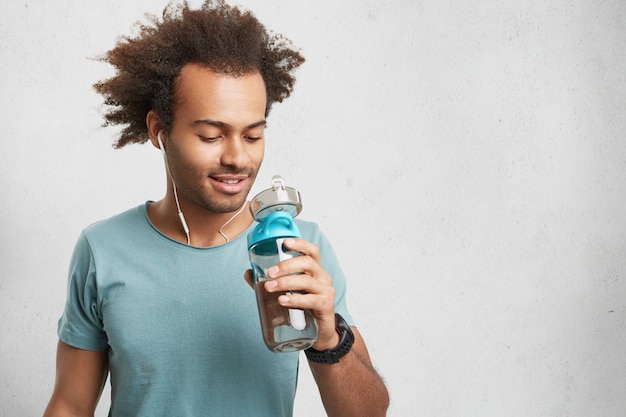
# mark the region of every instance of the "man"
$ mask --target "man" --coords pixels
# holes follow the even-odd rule
[[[271,105],[289,96],[295,81],[292,73],[304,60],[285,38],[269,35],[252,14],[209,0],[197,11],[186,6],[168,6],[161,21],[155,19],[134,38],[124,38],[104,58],[118,69],[115,77],[94,85],[111,107],[106,116],[107,124],[126,124],[115,146],[149,141],[163,152],[168,176],[167,193],[162,200],[145,204],[86,228],[80,236],[70,266],[67,303],[59,324],[56,385],[44,416],[92,416],[109,372],[111,384],[111,416],[291,416],[298,369],[298,353],[273,353],[263,344],[247,257],[246,234],[255,226],[245,201],[264,157],[264,130]],[[304,239],[290,239],[284,245],[304,255],[280,263],[268,272],[274,279],[265,284],[269,292],[291,291],[278,299],[285,308],[311,309],[320,327],[317,341],[306,354],[328,416],[385,416],[389,397],[384,384],[372,366],[367,349],[345,305],[345,281],[332,249],[315,224],[298,221]]]

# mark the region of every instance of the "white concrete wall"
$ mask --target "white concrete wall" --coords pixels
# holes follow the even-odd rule
[[[305,208],[302,217],[319,222],[333,242],[349,278],[349,305],[370,347],[374,363],[386,379],[393,399],[388,416],[622,416],[626,410],[626,212],[626,4],[623,0],[537,1],[301,1],[242,0],[273,30],[285,34],[301,47],[307,58],[292,98],[274,108],[268,131],[268,155],[255,192],[265,187],[272,174],[279,173],[302,192]],[[160,13],[164,1],[75,1],[11,0],[0,12],[0,335],[0,416],[40,415],[53,387],[57,320],[64,302],[67,263],[76,238],[85,225],[164,194],[164,174],[159,152],[148,145],[112,150],[113,131],[101,128],[100,98],[91,90],[91,83],[112,74],[107,66],[87,59],[108,50],[146,12]],[[323,415],[316,391],[305,369],[297,400],[296,416]],[[97,415],[106,416],[106,398]]]

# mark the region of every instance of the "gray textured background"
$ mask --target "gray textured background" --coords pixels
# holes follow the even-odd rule
[[[307,58],[292,97],[274,108],[267,132],[267,157],[254,192],[266,188],[272,175],[279,173],[303,194],[305,219],[319,222],[335,246],[349,280],[349,306],[370,347],[374,362],[388,383],[392,398],[389,417],[422,416],[622,416],[626,407],[626,215],[626,4],[622,1],[330,1],[247,1],[239,2],[254,11],[268,27],[291,38]],[[38,416],[47,403],[54,379],[56,323],[64,302],[67,263],[79,231],[90,223],[164,194],[165,176],[159,152],[150,146],[133,146],[117,151],[111,148],[114,130],[102,129],[100,100],[90,84],[113,73],[106,65],[87,60],[113,47],[117,35],[128,34],[144,12],[161,13],[162,1],[12,1],[0,12],[0,187],[0,416]],[[321,416],[322,409],[308,369],[303,363],[296,416]],[[97,414],[106,415],[106,397]]]

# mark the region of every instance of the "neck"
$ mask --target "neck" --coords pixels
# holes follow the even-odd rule
[[[252,217],[247,207],[248,205],[246,201],[242,207],[232,212],[224,213],[211,212],[201,207],[181,202],[181,208],[184,214],[184,218],[189,230],[189,237],[185,232],[178,214],[178,209],[173,195],[169,195],[163,199],[148,206],[148,215],[151,221],[157,229],[169,237],[182,243],[203,247],[215,246],[229,241],[243,233],[252,222]]]

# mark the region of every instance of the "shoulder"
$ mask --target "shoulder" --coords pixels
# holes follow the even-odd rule
[[[335,260],[335,256],[333,248],[330,242],[317,223],[310,221],[295,219],[298,226],[302,234],[302,238],[318,246],[322,255],[322,259],[328,261]]]
[[[86,235],[90,235],[91,236],[118,230],[119,228],[123,230],[127,228],[135,225],[145,218],[145,205],[143,204],[110,217],[93,223],[86,227],[84,231]]]
[[[318,243],[326,242],[326,239],[318,224],[317,223],[296,218],[295,221],[304,239],[313,243],[320,244]]]
[[[119,242],[125,236],[129,237],[139,235],[142,231],[146,229],[149,224],[147,220],[146,209],[146,205],[142,204],[118,214],[96,222],[88,226],[84,229],[82,234],[87,241],[92,245],[97,242],[111,242],[115,241]]]

